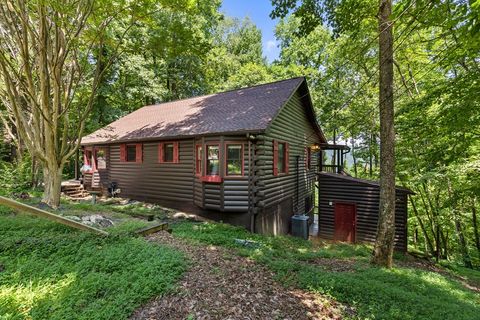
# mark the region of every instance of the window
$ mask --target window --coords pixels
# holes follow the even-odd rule
[[[135,162],[136,160],[136,146],[134,145],[127,145],[126,149],[127,151],[126,161],[129,162]]]
[[[164,157],[163,161],[166,162],[173,162],[174,158],[174,144],[172,143],[165,143],[164,146]]]
[[[196,174],[200,175],[202,174],[203,158],[203,152],[202,147],[201,145],[197,145],[196,148]]]
[[[226,155],[226,176],[238,176],[243,175],[243,146],[240,144],[234,144],[228,145],[227,143],[226,150],[227,150]]]
[[[285,142],[279,142],[275,140],[273,142],[273,175],[276,175],[284,173],[288,174],[289,170],[289,144]]]
[[[162,163],[179,163],[179,143],[177,142],[165,142],[159,144],[159,162]]]
[[[120,145],[120,160],[123,162],[132,162],[141,163],[143,159],[143,147],[142,143],[139,143],[135,144],[127,144],[129,145],[124,144]]]
[[[285,144],[283,143],[278,143],[278,173],[285,173]]]
[[[206,174],[209,175],[219,175],[219,146],[217,145],[210,145],[208,146],[207,147],[207,159],[206,163],[207,167],[207,171]]]
[[[98,169],[106,169],[106,154],[105,149],[96,149],[95,152],[95,168]]]

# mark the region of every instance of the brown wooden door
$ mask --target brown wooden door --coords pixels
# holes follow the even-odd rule
[[[335,219],[335,227],[334,240],[340,241],[355,242],[355,232],[356,208],[355,204],[341,203],[335,203],[334,211]]]

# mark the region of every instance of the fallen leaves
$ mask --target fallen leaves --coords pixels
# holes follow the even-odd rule
[[[335,302],[317,294],[296,289],[288,289],[275,282],[273,273],[265,267],[245,258],[232,254],[222,247],[194,245],[176,238],[165,232],[160,232],[147,237],[151,241],[171,246],[184,252],[188,255],[191,261],[191,267],[184,277],[175,293],[154,299],[134,313],[130,319],[283,319],[341,319],[340,308]]]

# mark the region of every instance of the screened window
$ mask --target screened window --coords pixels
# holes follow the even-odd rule
[[[243,173],[243,168],[242,145],[238,144],[240,145],[227,145],[226,168],[226,175],[242,175]]]
[[[201,174],[202,172],[203,160],[202,162],[203,157],[203,153],[202,146],[198,145],[196,147],[196,172],[197,174]]]
[[[136,149],[137,149],[136,145],[127,145],[126,148],[126,161],[129,162],[136,162]]]
[[[163,161],[166,162],[174,162],[174,144],[172,143],[165,143],[164,146],[164,157]]]
[[[277,166],[279,174],[280,173],[285,173],[286,171],[286,167],[285,163],[286,159],[286,144],[284,143],[278,143],[278,162]]]
[[[206,162],[207,168],[207,175],[219,175],[219,146],[217,145],[209,145],[211,146],[207,146],[207,164]]]

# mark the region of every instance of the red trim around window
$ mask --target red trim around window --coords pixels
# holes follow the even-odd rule
[[[287,142],[285,142],[285,147],[284,168],[284,172],[285,174],[289,174],[289,143]]]
[[[203,151],[203,148],[201,144],[196,144],[195,149],[195,173],[197,176],[201,176],[202,174],[203,164],[202,166],[204,159],[204,151],[201,155],[200,160],[199,158],[199,150],[201,147]]]
[[[161,163],[179,163],[179,142],[177,141],[166,141],[168,142],[163,142],[159,143],[158,148],[158,162]],[[173,157],[172,161],[166,161],[164,160],[165,150],[165,145],[167,144],[173,144]]]
[[[223,160],[224,166],[224,175],[226,178],[229,177],[240,177],[244,176],[244,143],[231,141],[229,141],[224,143],[224,162]],[[227,162],[228,154],[227,150],[229,145],[240,145],[241,147],[241,174],[239,175],[228,175],[227,170]]]
[[[135,162],[138,163],[142,163],[143,161],[143,144],[141,143],[137,143],[136,145],[135,143],[136,151],[136,155]]]
[[[122,144],[121,146],[120,144],[120,161],[122,162],[126,162],[126,144]]]
[[[200,179],[202,182],[215,183],[221,183],[223,180],[221,176],[220,175],[220,166],[222,153],[222,149],[220,145],[220,143],[206,143],[204,149],[202,160],[203,160],[203,174]],[[219,174],[217,175],[207,175],[208,150],[209,149],[207,148],[212,146],[217,146],[218,148],[219,153],[218,157],[219,157],[218,161],[219,165]]]
[[[209,176],[204,176],[200,177],[200,179],[202,182],[215,183],[221,183],[223,181],[221,176],[217,175],[213,175]]]
[[[137,143],[133,144],[129,143],[130,144],[121,144],[120,147],[120,162],[138,163],[142,163],[143,161],[143,144],[141,143]],[[128,161],[127,150],[128,147],[132,147],[133,145],[135,148],[135,160],[133,161]]]
[[[281,174],[288,174],[289,172],[289,143],[285,142],[280,142],[276,140],[273,140],[273,176],[277,176]],[[279,155],[279,147],[278,149],[279,144],[283,144],[284,146],[283,151],[284,149],[284,157],[283,170],[284,171],[280,172],[278,167]]]
[[[278,171],[278,142],[277,140],[273,140],[273,175],[276,176],[277,176],[279,172]]]

